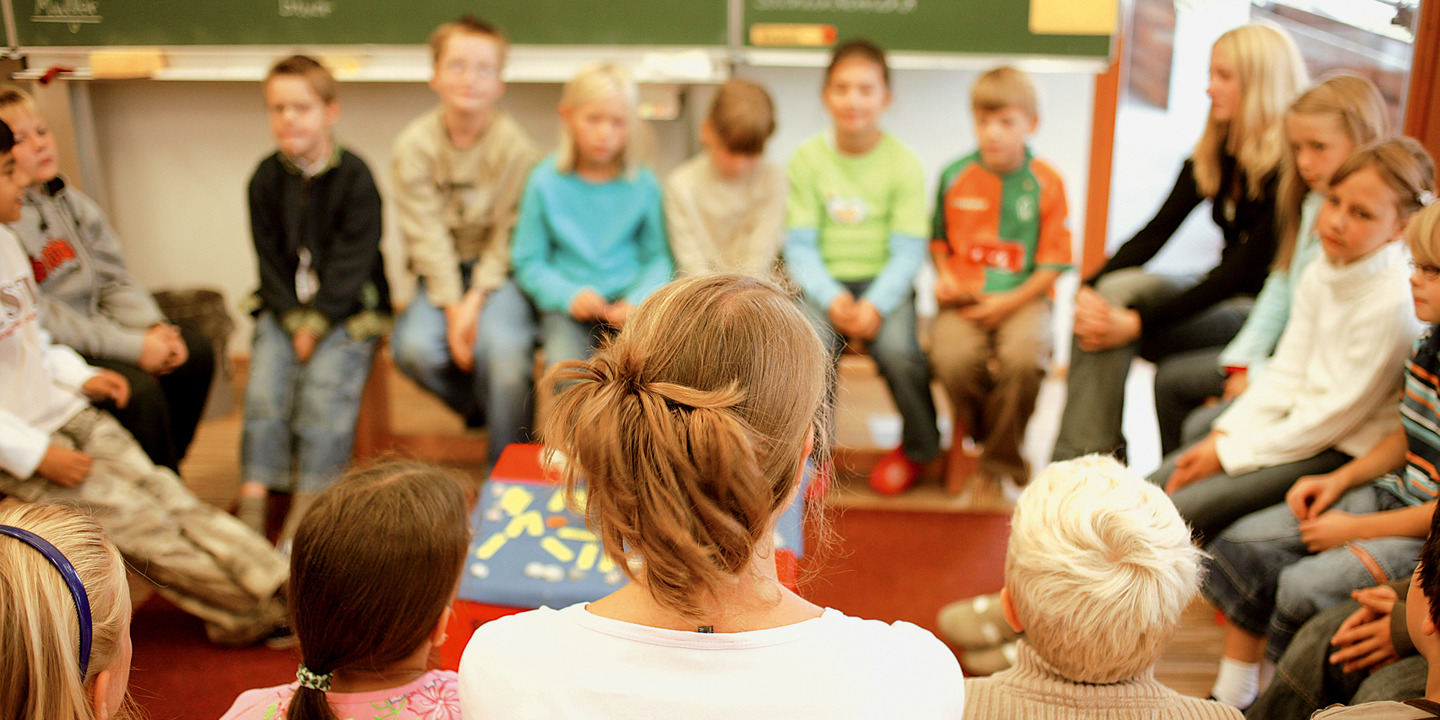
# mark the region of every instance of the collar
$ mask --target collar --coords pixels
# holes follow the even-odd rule
[[[332,150],[328,155],[309,166],[301,165],[299,160],[291,157],[280,151],[276,153],[283,167],[289,172],[308,179],[312,179],[323,175],[339,165],[343,152],[343,147],[332,138]]]
[[[1002,675],[1012,682],[1029,687],[1066,694],[1115,696],[1120,695],[1149,696],[1154,694],[1153,688],[1160,686],[1153,679],[1153,666],[1134,676],[1107,683],[1078,682],[1065,676],[1038,654],[1028,642],[1022,639],[1017,643],[1016,663]]]
[[[1323,253],[1316,263],[1321,278],[1341,300],[1348,300],[1368,290],[1377,282],[1396,277],[1406,277],[1405,268],[1408,252],[1401,241],[1392,241],[1364,258],[1343,266],[1336,266]]]

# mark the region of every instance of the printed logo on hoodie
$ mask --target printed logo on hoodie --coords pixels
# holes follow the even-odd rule
[[[65,238],[52,238],[41,250],[39,254],[30,258],[33,272],[36,282],[43,284],[53,272],[76,259],[76,251]]]

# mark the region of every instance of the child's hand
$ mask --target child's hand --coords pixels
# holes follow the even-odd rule
[[[993,330],[1014,312],[1015,307],[1010,295],[1006,293],[981,295],[975,303],[965,307],[959,311],[961,316],[978,324],[986,330]]]
[[[302,363],[307,363],[313,354],[318,344],[318,339],[315,335],[308,327],[302,328],[292,336],[292,345],[297,358]]]
[[[106,400],[112,400],[117,408],[123,408],[127,405],[130,394],[130,388],[127,380],[122,376],[114,371],[106,369],[101,369],[98,374],[85,381],[81,386],[81,390],[91,401],[98,402]]]
[[[1304,521],[1316,518],[1336,501],[1347,490],[1347,483],[1334,472],[1320,475],[1299,478],[1286,493],[1286,502],[1298,520]]]
[[[1216,449],[1217,434],[1213,433],[1186,451],[1177,458],[1176,469],[1168,480],[1165,488],[1166,492],[1172,495],[1185,486],[1204,479],[1221,471],[1222,467]]]
[[[1360,519],[1350,513],[1338,510],[1329,510],[1312,519],[1299,522],[1300,535],[1308,550],[1315,553],[1341,546],[1348,542],[1359,538],[1361,532]]]
[[[1241,368],[1228,375],[1225,382],[1222,397],[1223,400],[1231,400],[1242,394],[1248,387],[1248,370]]]
[[[1375,670],[1398,659],[1391,636],[1391,614],[1398,597],[1394,588],[1384,585],[1352,591],[1352,597],[1363,605],[1345,620],[1331,639],[1331,644],[1340,648],[1328,658],[1331,664],[1341,665],[1346,673],[1364,669]]]
[[[852,337],[867,342],[874,341],[883,323],[883,317],[875,306],[866,300],[859,300],[854,305],[852,325]]]
[[[854,336],[855,310],[855,298],[848,292],[843,292],[833,300],[828,309],[828,317],[833,327],[842,335],[849,336]]]
[[[175,328],[162,324],[157,324],[146,331],[142,340],[142,349],[137,364],[142,370],[151,375],[160,375],[173,369],[170,365],[170,360],[173,350],[171,334],[177,334]]]
[[[966,299],[970,302],[974,301],[973,295],[964,291],[958,279],[948,270],[937,270],[935,289],[937,304],[942,307],[948,307],[961,306],[967,304]]]
[[[480,313],[483,307],[485,297],[482,292],[472,289],[465,294],[459,302],[444,308],[447,330],[447,343],[452,361],[461,371],[470,372],[474,365],[474,345],[477,332]]]
[[[635,307],[629,302],[622,299],[610,304],[606,312],[604,319],[607,323],[617,328],[622,328]]]
[[[54,445],[49,446],[36,469],[36,475],[65,487],[75,487],[88,478],[93,461],[91,457],[82,452]]]
[[[591,322],[600,321],[604,319],[609,306],[605,299],[592,289],[586,288],[578,293],[572,301],[569,310],[573,319],[582,322]]]

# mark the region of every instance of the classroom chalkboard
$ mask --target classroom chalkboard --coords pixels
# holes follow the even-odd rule
[[[1022,0],[744,0],[745,41],[748,46],[789,48],[828,45],[836,41],[863,35],[891,51],[907,51],[949,53],[1048,55],[1078,58],[1107,58],[1111,50],[1110,34],[1055,34],[1032,31],[1032,1]],[[1091,2],[1087,5],[1106,6],[1104,2]]]
[[[720,46],[727,44],[728,10],[726,0],[500,0],[460,2],[449,0],[157,0],[22,0],[14,3],[16,42],[19,47],[250,45],[407,45],[424,43],[436,25],[472,12],[502,26],[514,44],[562,45]]]

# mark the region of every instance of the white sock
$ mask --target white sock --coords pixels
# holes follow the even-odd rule
[[[1249,707],[1258,696],[1259,686],[1260,664],[1243,662],[1226,657],[1222,658],[1212,694],[1216,700],[1241,709]]]

